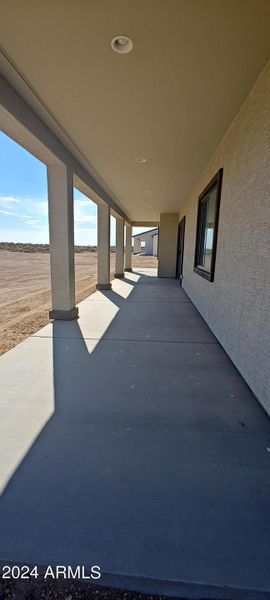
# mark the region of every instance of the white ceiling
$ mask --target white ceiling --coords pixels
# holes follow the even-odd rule
[[[1,39],[5,50],[66,132],[82,155],[96,171],[134,221],[157,221],[161,212],[176,211],[191,189],[266,63],[270,54],[270,2],[266,0],[26,0],[1,0]],[[129,35],[135,47],[129,55],[119,55],[113,52],[110,45],[112,38],[119,34]],[[147,162],[141,165],[136,163],[137,156],[146,156]]]

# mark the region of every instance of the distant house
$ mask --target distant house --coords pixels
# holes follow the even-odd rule
[[[133,253],[138,254],[142,252],[142,248],[144,247],[144,255],[150,255],[157,256],[158,252],[158,243],[159,227],[152,229],[145,232],[133,235]]]

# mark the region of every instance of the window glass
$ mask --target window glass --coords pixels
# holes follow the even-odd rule
[[[217,238],[217,232],[222,176],[222,170],[220,170],[207,187],[205,191],[199,196],[197,230],[195,256],[195,263],[194,268],[196,272],[211,281],[213,281],[214,273]]]
[[[210,272],[211,268],[212,255],[213,247],[213,238],[215,218],[216,202],[216,185],[207,196],[202,204],[201,216],[202,220],[202,227],[201,240],[198,265],[199,266],[209,272]]]

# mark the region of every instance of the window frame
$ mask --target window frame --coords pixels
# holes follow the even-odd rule
[[[197,220],[196,237],[194,263],[194,272],[210,282],[214,282],[214,280],[218,235],[218,230],[220,207],[223,172],[223,168],[220,168],[219,170],[200,194],[198,199]],[[211,263],[210,271],[205,270],[199,266],[199,259],[201,244],[202,222],[202,211],[203,203],[214,186],[217,186],[216,197],[216,202],[213,233],[213,239]]]

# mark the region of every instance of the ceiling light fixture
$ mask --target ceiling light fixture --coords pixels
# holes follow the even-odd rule
[[[144,157],[138,157],[136,160],[137,163],[142,164],[147,162],[147,159]]]
[[[151,191],[150,190],[146,190],[143,192],[147,195],[150,195],[151,193]]]
[[[125,54],[130,52],[133,48],[133,43],[131,39],[126,36],[122,35],[117,35],[119,36],[114,37],[111,42],[111,46],[114,51],[120,54]]]

